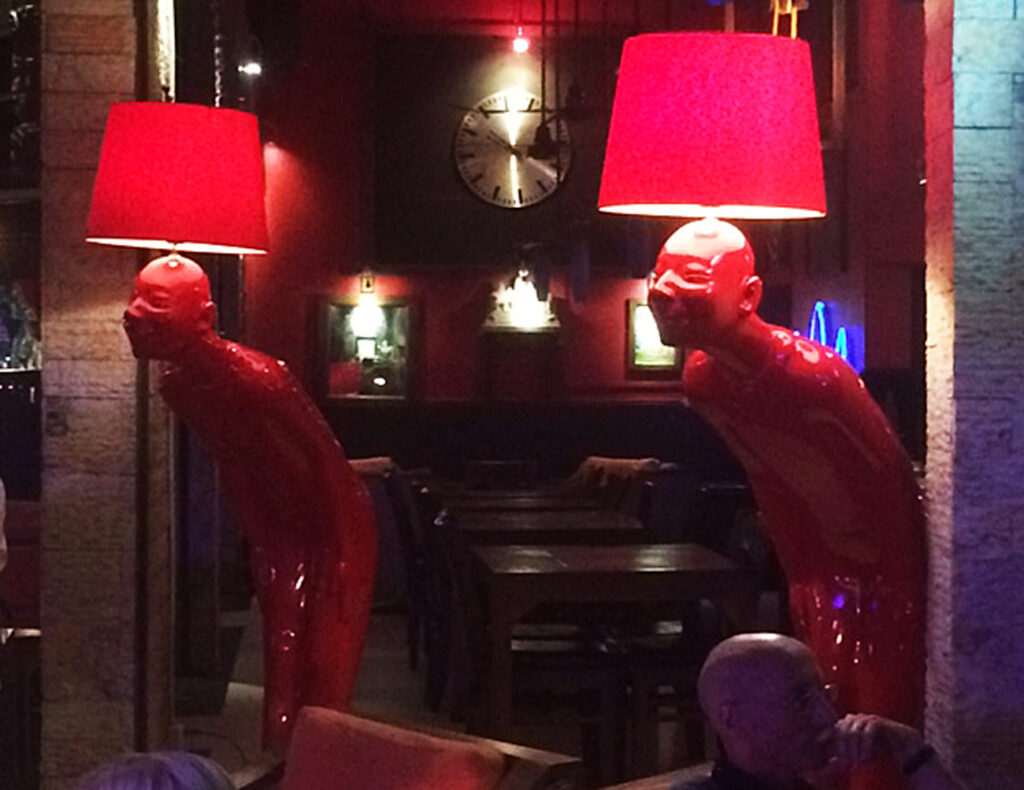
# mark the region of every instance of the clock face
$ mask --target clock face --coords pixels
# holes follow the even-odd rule
[[[571,151],[568,130],[564,120],[554,117],[550,110],[542,114],[542,105],[539,97],[522,90],[510,89],[495,93],[481,100],[463,118],[455,135],[454,148],[455,163],[461,179],[474,195],[492,205],[509,209],[519,209],[538,203],[553,194],[564,181],[571,163]]]

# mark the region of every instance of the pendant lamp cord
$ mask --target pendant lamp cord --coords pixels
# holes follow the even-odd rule
[[[222,107],[223,95],[224,51],[224,37],[221,27],[221,9],[219,0],[210,0],[211,19],[213,31],[213,57],[214,79],[214,107]]]

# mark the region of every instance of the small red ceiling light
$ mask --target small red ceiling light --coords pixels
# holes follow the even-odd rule
[[[87,222],[87,242],[149,249],[242,254],[264,254],[268,249],[268,238],[264,207],[264,183],[257,117],[237,110],[176,103],[129,102],[113,104],[109,114]]]
[[[804,40],[757,34],[690,32],[639,35],[626,40],[622,52],[598,202],[600,211],[625,214],[736,219],[793,219],[825,216],[826,204],[817,116],[809,47]]]
[[[512,44],[513,51],[517,54],[525,54],[529,49],[531,45],[530,39],[524,35],[522,26],[518,26],[516,35],[513,39]]]

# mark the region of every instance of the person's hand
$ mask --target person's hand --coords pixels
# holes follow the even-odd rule
[[[906,725],[872,714],[850,714],[839,720],[819,736],[819,742],[825,746],[830,756],[825,766],[804,777],[815,788],[829,788],[838,786],[853,768],[876,759],[886,759],[899,769],[924,746],[924,739],[918,731]]]
[[[902,766],[924,746],[924,739],[918,731],[904,724],[872,714],[850,714],[835,723],[831,744],[833,758],[850,767],[855,766],[876,758],[887,758],[898,767]]]

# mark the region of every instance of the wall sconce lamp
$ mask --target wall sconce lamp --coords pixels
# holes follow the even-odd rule
[[[521,268],[511,282],[500,284],[494,294],[494,304],[484,324],[484,331],[503,331],[529,333],[554,332],[559,329],[560,323],[551,306],[550,293],[546,299],[539,299],[536,287],[532,281],[528,270]]]
[[[358,303],[352,310],[349,316],[349,324],[356,341],[357,356],[361,360],[367,359],[371,360],[377,358],[377,338],[385,328],[386,320],[382,309],[375,296],[371,294],[361,295]]]
[[[602,212],[670,217],[782,220],[825,216],[826,205],[819,133],[809,47],[804,40],[757,34],[687,32],[638,35],[626,40],[622,52],[598,202]]]
[[[265,254],[268,248],[261,149],[257,119],[253,114],[236,110],[179,103],[129,102],[113,104],[109,113],[88,218],[86,241],[99,244],[169,251],[170,265],[185,260],[179,253]]]

